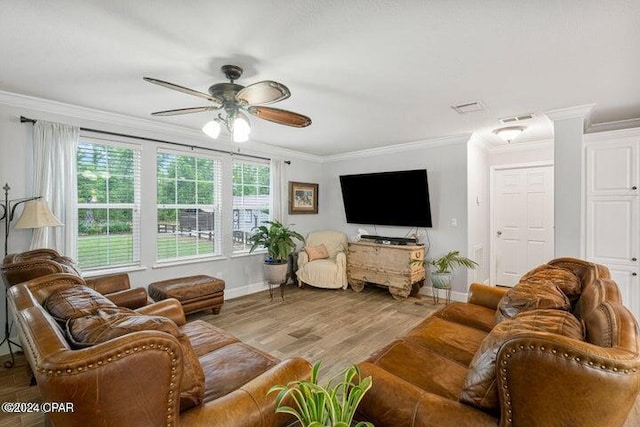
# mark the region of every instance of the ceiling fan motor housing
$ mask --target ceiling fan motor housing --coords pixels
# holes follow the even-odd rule
[[[244,86],[233,83],[219,83],[213,85],[209,87],[208,92],[214,97],[224,102],[236,102],[235,96]]]

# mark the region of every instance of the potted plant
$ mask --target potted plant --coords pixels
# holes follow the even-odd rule
[[[268,256],[265,260],[264,268],[267,283],[285,283],[288,267],[288,259],[294,250],[296,246],[294,239],[304,242],[304,237],[276,220],[266,222],[265,224],[255,228],[248,240],[252,245],[249,252],[253,252],[257,248],[263,247],[267,250]]]
[[[423,260],[414,260],[424,265],[429,264],[436,267],[435,271],[432,271],[430,275],[432,288],[447,289],[450,284],[453,270],[458,266],[474,269],[478,264],[474,261],[468,258],[461,256],[459,251],[454,250],[439,258],[431,261]]]
[[[350,427],[357,408],[365,393],[372,387],[371,376],[361,379],[358,365],[352,365],[335,378],[342,377],[341,381],[334,384],[330,381],[324,386],[318,385],[318,373],[322,361],[317,361],[312,368],[310,379],[290,382],[286,385],[274,385],[267,393],[277,392],[276,401],[276,412],[290,414],[296,417],[300,426],[305,427]],[[371,423],[360,421],[354,427],[374,427]],[[295,402],[296,408],[286,405],[285,400],[289,395],[290,401]]]

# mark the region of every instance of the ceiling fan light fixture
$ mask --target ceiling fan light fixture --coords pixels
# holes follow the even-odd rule
[[[524,126],[511,126],[507,127],[496,129],[492,132],[499,136],[508,143],[511,143],[511,141],[519,136],[527,128]]]
[[[219,122],[218,121],[214,119],[206,123],[202,128],[203,133],[204,133],[208,136],[213,139],[217,139],[220,133],[221,127]]]
[[[234,142],[246,142],[249,138],[251,130],[250,124],[247,116],[242,113],[237,113],[234,118],[232,127],[233,131],[233,138]]]

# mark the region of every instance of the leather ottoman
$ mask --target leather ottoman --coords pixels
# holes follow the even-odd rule
[[[197,275],[172,279],[151,283],[148,287],[148,291],[151,298],[157,302],[169,298],[176,298],[181,304],[185,314],[193,313],[211,308],[214,314],[219,314],[224,301],[224,295],[225,281],[206,275]]]

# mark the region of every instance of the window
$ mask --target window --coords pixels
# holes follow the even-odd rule
[[[77,200],[78,216],[77,259],[80,267],[85,270],[134,265],[140,264],[140,222],[139,218],[140,204],[140,148],[129,144],[84,139],[78,144],[76,161],[77,169]]]
[[[270,219],[270,164],[238,160],[234,160],[232,165],[233,177],[233,253],[247,252],[251,246],[247,241],[252,229]]]
[[[189,155],[167,150],[159,150],[157,154],[157,260],[162,261],[182,259],[221,254],[221,228],[220,224],[221,210],[221,160],[209,157]]]

